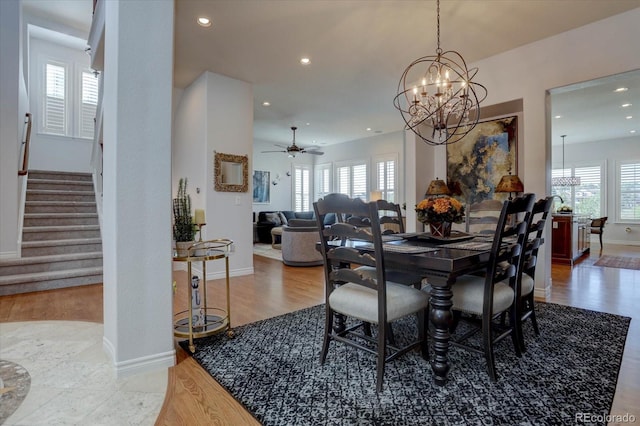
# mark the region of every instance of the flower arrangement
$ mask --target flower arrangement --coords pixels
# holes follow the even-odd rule
[[[460,223],[463,221],[465,213],[463,205],[457,200],[447,196],[442,197],[431,197],[424,199],[417,204],[415,210],[417,213],[418,220],[423,223],[435,223],[450,222]]]

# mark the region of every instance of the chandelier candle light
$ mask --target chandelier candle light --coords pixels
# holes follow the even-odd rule
[[[413,61],[403,72],[393,104],[400,112],[407,128],[411,130],[424,141],[431,145],[440,145],[453,143],[459,141],[477,125],[480,116],[479,105],[487,96],[487,90],[483,85],[472,81],[479,68],[468,69],[464,58],[456,51],[443,51],[440,46],[440,1],[437,0],[437,47],[435,56],[424,56]],[[432,129],[429,135],[428,127]]]

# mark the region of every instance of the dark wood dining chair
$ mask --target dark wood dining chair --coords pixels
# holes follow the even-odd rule
[[[535,274],[538,257],[539,248],[544,244],[543,234],[549,212],[553,203],[553,197],[547,197],[538,201],[533,205],[531,223],[528,230],[522,272],[519,276],[520,284],[520,297],[516,302],[516,325],[520,339],[520,347],[522,352],[526,352],[526,348],[522,327],[526,320],[530,320],[536,336],[540,334],[535,312],[534,289],[535,291]]]
[[[370,221],[371,227],[361,227],[342,221],[327,227],[319,227],[321,251],[324,259],[325,281],[325,326],[320,362],[324,364],[328,354],[330,342],[337,341],[376,355],[376,391],[382,391],[385,364],[412,349],[420,347],[424,358],[428,360],[428,346],[426,334],[428,297],[426,293],[413,287],[393,282],[387,280],[381,230],[376,202],[366,203],[359,199],[352,199],[342,194],[329,194],[313,204],[317,222],[321,224],[328,213],[335,213],[339,217],[356,216]],[[388,342],[388,325],[411,314],[417,317],[417,336],[400,346]],[[350,241],[368,245],[365,253],[349,245]],[[377,325],[374,336],[366,332],[367,325]],[[356,270],[360,266],[376,273]],[[346,362],[346,358],[339,358],[335,362]]]
[[[381,225],[383,234],[405,233],[405,226],[400,205],[396,203],[392,203],[385,200],[377,200],[382,202],[377,204],[380,215],[380,225]]]
[[[525,194],[512,200],[505,201],[499,216],[487,266],[483,275],[461,275],[452,287],[452,297],[454,320],[452,327],[452,345],[478,353],[484,354],[490,379],[495,382],[497,378],[494,356],[494,345],[510,335],[517,357],[521,356],[518,331],[516,325],[516,316],[515,301],[519,295],[517,276],[523,265],[523,253],[535,198],[535,194]],[[470,329],[457,332],[460,328],[455,325],[459,320],[471,325]],[[469,338],[479,333],[481,334],[481,345],[469,342]],[[508,314],[508,322],[502,321],[503,312]]]
[[[593,234],[599,234],[600,249],[602,250],[603,246],[603,242],[602,240],[604,228],[605,224],[608,219],[608,217],[602,217],[600,218],[592,219],[590,226],[590,233]]]

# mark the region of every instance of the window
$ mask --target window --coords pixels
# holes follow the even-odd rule
[[[602,173],[603,167],[600,165],[589,165],[580,167],[573,167],[565,169],[556,169],[552,170],[552,178],[567,176],[572,176],[579,177],[581,182],[578,186],[552,186],[552,194],[561,196],[564,200],[564,204],[570,206],[575,213],[598,217],[604,215],[603,202],[604,195],[602,189],[604,187]]]
[[[44,89],[43,122],[43,132],[62,135],[66,134],[68,118],[67,117],[67,88],[66,84],[67,68],[63,64],[45,63]]]
[[[295,165],[294,168],[294,211],[298,212],[311,210],[310,193],[311,184],[310,181],[310,167],[307,165]]]
[[[79,133],[80,137],[89,138],[93,139],[95,124],[94,119],[96,114],[96,110],[98,101],[98,80],[94,73],[89,71],[82,71],[82,77],[80,103],[80,117],[79,122],[80,126]]]
[[[316,166],[315,177],[315,199],[323,198],[323,197],[332,192],[331,187],[331,164],[325,164]]]
[[[396,202],[397,195],[396,192],[396,166],[397,160],[394,158],[379,158],[374,160],[374,170],[375,172],[373,190],[381,192],[382,198],[390,202]]]
[[[337,192],[345,194],[352,198],[360,198],[365,201],[368,199],[367,192],[367,164],[364,162],[355,162],[348,164],[338,166],[336,170],[336,186]]]
[[[640,162],[621,162],[618,166],[617,174],[618,180],[618,219],[623,222],[640,222]]]
[[[98,100],[98,79],[91,70],[84,69],[78,64],[48,59],[43,59],[42,86],[42,110],[40,128],[42,133],[71,137],[94,139],[94,121]]]

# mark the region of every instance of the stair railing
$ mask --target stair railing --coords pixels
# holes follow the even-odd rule
[[[22,166],[18,171],[18,176],[23,176],[28,173],[29,153],[30,141],[32,122],[32,117],[31,113],[25,113],[23,136],[21,143],[22,162]]]
[[[21,156],[22,164],[18,169],[18,187],[19,199],[18,228],[17,249],[18,257],[21,257],[21,253],[22,235],[24,219],[25,205],[27,185],[27,178],[29,163],[29,152],[32,121],[32,117],[31,113],[25,113],[25,118],[23,132],[23,136],[21,142]]]

